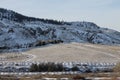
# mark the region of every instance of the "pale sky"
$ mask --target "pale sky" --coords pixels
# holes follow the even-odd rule
[[[53,19],[57,20],[72,21],[84,21],[93,22],[102,27],[105,27],[120,31],[120,0],[0,0],[0,7],[16,11],[16,12],[29,16],[41,18]]]

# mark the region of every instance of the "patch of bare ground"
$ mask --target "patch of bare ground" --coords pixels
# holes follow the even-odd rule
[[[47,74],[33,75],[19,76],[0,76],[0,80],[120,80],[120,73],[85,73],[77,75],[75,74],[69,74],[57,75]]]
[[[16,62],[29,60],[30,58],[31,60],[32,56],[28,54],[18,53],[1,53],[0,56],[0,62],[5,62],[3,61],[11,62],[16,61]]]

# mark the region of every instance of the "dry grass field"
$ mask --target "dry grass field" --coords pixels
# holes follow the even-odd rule
[[[4,54],[0,54],[0,59],[1,59],[0,61],[19,61],[17,62],[22,61],[38,61],[45,62],[43,61],[54,62],[77,62],[75,61],[82,62],[119,62],[120,60],[120,46],[112,46],[102,45],[82,43],[60,43],[62,44],[48,45],[36,48],[33,48],[29,50],[24,52],[20,52],[19,54],[15,53],[13,53],[7,54],[9,53]]]
[[[13,62],[13,61],[17,62],[26,61],[32,58],[33,58],[33,56],[29,54],[22,54],[21,52],[19,53],[15,52],[17,53],[1,53],[0,56],[0,62]]]
[[[32,61],[39,61],[43,62],[41,61],[57,62],[68,62],[73,61],[73,62],[77,61],[82,62],[119,62],[120,60],[120,46],[114,46],[100,45],[92,44],[76,43],[67,43],[69,44],[65,43],[67,44],[62,44],[50,45],[42,47],[32,49],[28,51],[22,53],[27,54],[35,56],[29,60]]]

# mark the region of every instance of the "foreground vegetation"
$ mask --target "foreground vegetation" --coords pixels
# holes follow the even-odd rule
[[[32,64],[30,68],[30,72],[55,72],[68,71],[68,67],[67,69],[66,67],[61,64],[63,63],[57,63],[57,64],[49,62],[48,63],[34,64]],[[69,71],[78,71],[80,69],[76,66],[72,67]]]
[[[113,68],[113,72],[95,72],[97,73],[92,72],[88,73],[74,74],[46,74],[48,73],[44,74],[40,74],[28,75],[30,74],[22,75],[0,75],[0,80],[48,80],[48,78],[52,79],[53,80],[65,80],[63,79],[70,80],[93,80],[95,78],[100,78],[100,80],[120,80],[120,63],[119,63]],[[65,66],[64,68],[61,63],[57,64],[53,63],[48,62],[50,63],[33,64],[31,66],[30,70],[34,72],[39,72],[46,71],[50,72],[48,71],[60,71],[65,70]],[[75,67],[74,69],[76,69]]]

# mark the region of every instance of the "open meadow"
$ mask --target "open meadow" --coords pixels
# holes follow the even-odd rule
[[[49,45],[42,47],[35,48],[28,51],[22,53],[33,55],[34,57],[30,60],[33,61],[38,61],[45,62],[43,61],[54,62],[78,62],[76,61],[81,62],[107,62],[112,63],[110,62],[114,63],[115,61],[115,63],[120,61],[120,47],[118,46],[114,46],[100,45],[92,44],[76,43],[69,43],[71,44],[65,43],[66,44],[62,43],[63,44]]]

